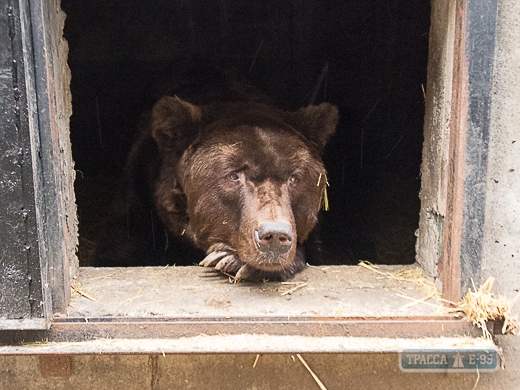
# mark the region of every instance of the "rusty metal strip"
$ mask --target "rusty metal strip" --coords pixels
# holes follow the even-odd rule
[[[443,298],[455,302],[459,301],[461,296],[460,285],[461,276],[460,265],[461,235],[464,187],[465,140],[467,128],[468,82],[468,73],[465,49],[466,15],[466,0],[457,0],[456,13],[452,95],[448,176],[447,213],[446,217],[443,260],[439,265],[439,270],[442,280],[442,292]]]
[[[58,317],[54,319],[54,324],[67,323],[140,323],[142,322],[151,323],[162,322],[160,323],[188,322],[192,323],[197,322],[216,322],[223,323],[246,322],[269,322],[276,323],[292,321],[315,323],[319,322],[364,321],[377,321],[381,322],[394,321],[450,321],[448,320],[461,321],[452,315],[434,315],[430,316],[424,315],[422,316],[382,316],[378,317],[372,316],[268,316],[270,317],[262,316],[254,317],[250,316],[218,317],[162,317],[164,316],[151,317]]]

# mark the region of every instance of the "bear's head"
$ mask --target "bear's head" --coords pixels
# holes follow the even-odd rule
[[[334,133],[338,119],[337,108],[327,103],[307,107],[295,112],[286,112],[260,103],[231,103],[197,106],[175,97],[166,96],[156,104],[152,113],[151,134],[158,146],[161,162],[155,186],[155,201],[159,216],[172,233],[186,236],[209,255],[200,263],[244,279],[256,279],[284,274],[289,277],[303,268],[304,260],[300,259],[301,264],[295,266],[294,261],[297,252],[315,225],[326,180],[321,154],[327,142]],[[184,207],[187,217],[181,226],[178,220],[179,207]],[[177,194],[183,192],[182,202]]]

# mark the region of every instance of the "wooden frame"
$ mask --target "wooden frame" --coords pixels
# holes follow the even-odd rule
[[[471,285],[471,280],[479,281],[481,272],[482,244],[484,233],[484,214],[485,200],[484,193],[486,180],[493,68],[496,28],[497,0],[457,0],[455,38],[455,51],[453,71],[453,81],[448,178],[448,200],[444,244],[444,252],[441,268],[441,275],[444,298],[453,301],[458,301]]]
[[[67,213],[64,206],[63,169],[60,133],[55,85],[54,66],[56,47],[49,26],[52,21],[52,15],[45,0],[2,0],[2,7],[8,11],[1,14],[0,19],[3,31],[0,50],[5,54],[2,72],[6,76],[5,87],[0,92],[0,99],[8,114],[0,124],[5,142],[0,145],[0,155],[4,156],[14,150],[20,151],[10,159],[3,159],[1,172],[17,175],[8,191],[0,191],[0,204],[10,205],[2,216],[3,223],[0,229],[0,241],[5,249],[1,259],[0,329],[23,328],[49,328],[54,312],[64,312],[70,299],[70,253],[66,225]]]
[[[0,204],[7,206],[0,211],[2,223],[0,230],[0,239],[2,243],[0,285],[0,317],[5,317],[0,322],[0,328],[45,328],[49,326],[52,313],[51,308],[51,299],[48,278],[48,269],[45,254],[45,241],[39,232],[43,231],[44,218],[43,214],[44,206],[42,194],[43,181],[40,145],[37,128],[36,88],[35,81],[32,43],[28,34],[24,33],[30,24],[26,10],[27,4],[8,1],[3,7],[8,12],[0,14],[2,31],[0,49],[5,54],[1,73],[6,76],[0,98],[5,113],[0,120],[3,136],[0,145],[0,153],[3,157],[0,168],[2,185],[0,193]]]
[[[10,10],[6,17],[2,16],[0,20],[2,26],[8,26],[9,39],[2,42],[1,51],[9,51],[24,70],[25,80],[21,72],[10,70],[13,77],[18,72],[20,99],[16,99],[16,84],[0,93],[1,102],[20,101],[20,111],[13,110],[11,119],[0,124],[8,137],[20,130],[19,147],[32,157],[19,170],[25,187],[21,183],[13,193],[0,193],[0,202],[22,199],[29,205],[23,208],[37,211],[28,214],[25,221],[20,216],[4,215],[23,229],[18,229],[13,237],[0,231],[0,242],[23,243],[33,249],[22,251],[15,245],[9,245],[11,258],[22,275],[32,275],[22,284],[2,283],[2,297],[12,296],[25,307],[19,311],[3,297],[0,302],[0,329],[27,329],[48,327],[53,313],[64,313],[70,299],[70,269],[63,198],[59,162],[59,135],[55,101],[52,36],[49,32],[51,19],[48,3],[44,0],[22,0],[16,4],[9,0],[2,0],[2,4]],[[446,220],[444,254],[440,266],[444,298],[457,301],[472,279],[480,275],[484,214],[484,197],[483,188],[487,166],[487,151],[497,0],[457,0],[456,33],[450,147],[448,209]],[[161,330],[148,319],[136,318],[123,322],[117,320],[79,323],[62,319],[56,320],[54,330],[33,332],[16,331],[3,334],[0,340],[5,343],[10,341],[54,339],[58,341],[78,340],[78,334],[100,337],[102,327],[111,329],[111,337],[137,337],[144,322],[166,336],[171,329],[180,329],[191,326],[203,330],[205,325],[198,320],[187,320],[180,325],[175,319],[164,320]],[[335,320],[330,329],[349,329],[356,335],[367,335],[385,323],[391,328],[393,336],[406,327],[408,337],[424,335],[424,319],[397,320],[366,317],[362,319],[344,318]],[[467,324],[442,316],[436,324],[451,328],[453,320],[459,334],[468,332]],[[290,321],[278,321],[278,325],[307,329],[307,319],[301,318]],[[244,330],[257,319],[249,318],[233,326]],[[44,305],[31,308],[30,301],[39,299]],[[320,329],[315,320],[310,328]],[[122,330],[130,328],[136,332],[126,333]],[[327,319],[321,319],[321,326],[326,326]],[[18,119],[21,126],[11,126]],[[2,274],[6,273],[6,266],[2,264]]]

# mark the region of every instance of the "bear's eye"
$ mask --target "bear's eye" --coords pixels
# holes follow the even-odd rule
[[[299,181],[299,177],[297,175],[294,175],[290,176],[288,181],[290,185],[291,184],[294,185],[298,183]]]
[[[233,181],[240,181],[240,177],[242,173],[240,172],[234,171],[229,174],[229,178]]]

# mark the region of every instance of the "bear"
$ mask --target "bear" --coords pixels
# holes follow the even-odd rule
[[[327,143],[336,130],[339,110],[329,103],[308,106],[295,111],[289,111],[277,108],[268,100],[245,92],[227,100],[216,94],[214,100],[201,104],[177,96],[165,95],[153,106],[129,155],[126,171],[126,206],[119,206],[121,213],[131,208],[132,225],[138,228],[132,234],[114,230],[113,235],[127,236],[127,249],[112,243],[105,246],[111,254],[104,256],[112,259],[107,265],[123,265],[114,261],[113,251],[120,250],[119,258],[131,259],[138,245],[139,227],[152,222],[154,247],[161,236],[166,249],[172,245],[180,246],[183,253],[195,257],[205,255],[199,264],[205,267],[212,267],[239,280],[287,280],[305,268],[305,244],[317,222],[320,206],[327,182],[325,169],[321,156]],[[135,214],[143,215],[136,219]]]

